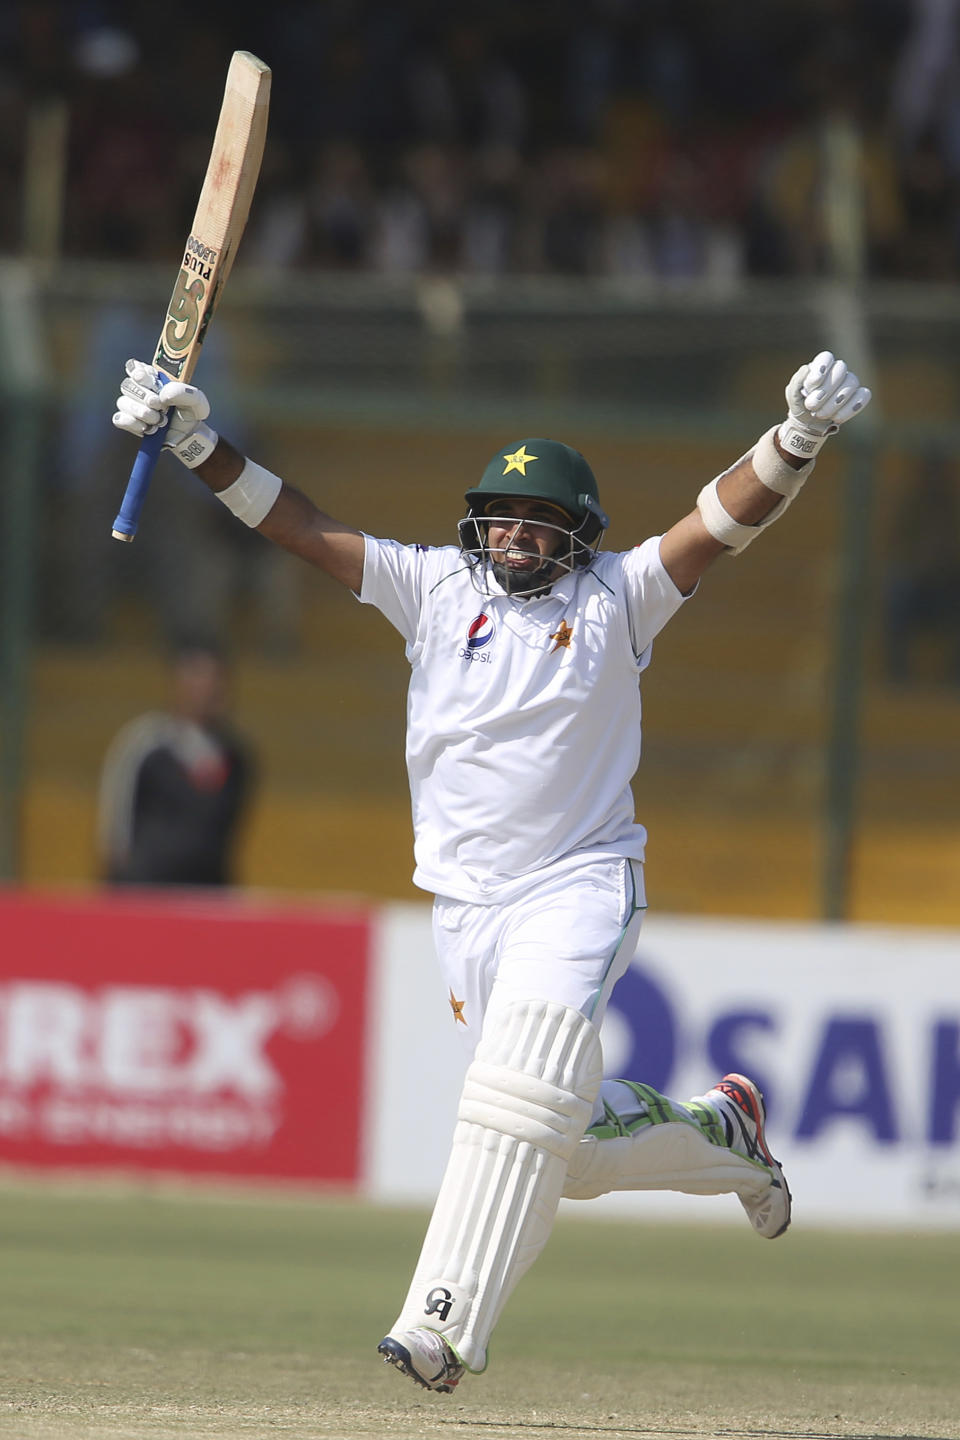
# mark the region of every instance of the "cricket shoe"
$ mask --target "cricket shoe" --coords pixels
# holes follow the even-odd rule
[[[770,1183],[759,1195],[743,1194],[737,1195],[755,1230],[765,1238],[776,1238],[786,1231],[791,1221],[792,1198],[781,1166],[768,1149],[764,1133],[766,1113],[762,1093],[752,1081],[737,1072],[725,1075],[704,1097],[720,1110],[726,1121],[730,1148],[750,1160],[761,1164],[770,1171]]]
[[[378,1346],[378,1352],[384,1360],[425,1388],[439,1393],[451,1393],[465,1373],[465,1369],[448,1345],[438,1333],[424,1328],[417,1327],[384,1338]]]

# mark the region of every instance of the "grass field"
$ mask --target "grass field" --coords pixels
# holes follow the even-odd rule
[[[795,1230],[773,1245],[746,1230],[561,1219],[545,1255],[518,1289],[500,1325],[486,1375],[466,1378],[454,1396],[430,1396],[378,1361],[374,1347],[399,1308],[426,1219],[422,1213],[380,1210],[347,1200],[284,1199],[128,1188],[58,1188],[7,1181],[0,1188],[0,1435],[26,1440],[134,1440],[144,1437],[282,1437],[286,1440],[355,1440],[359,1437],[476,1437],[481,1440],[615,1440],[625,1437],[960,1437],[960,1234],[884,1237]]]

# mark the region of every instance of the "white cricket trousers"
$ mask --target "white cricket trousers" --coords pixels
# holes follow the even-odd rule
[[[498,1010],[507,1001],[536,999],[576,1009],[598,1028],[617,980],[625,973],[636,950],[645,904],[642,863],[634,860],[603,856],[575,864],[568,859],[543,872],[519,898],[503,904],[474,904],[437,896],[433,910],[433,938],[455,1024],[472,1057],[481,1035],[483,1019],[493,998]]]

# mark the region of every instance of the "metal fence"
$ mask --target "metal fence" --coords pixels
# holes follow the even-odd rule
[[[876,388],[872,410],[826,451],[814,481],[790,515],[742,559],[717,562],[694,601],[662,636],[646,686],[645,758],[637,783],[638,807],[651,831],[651,878],[658,908],[957,922],[960,854],[960,538],[957,534],[960,301],[951,290],[761,284],[668,290],[604,281],[459,281],[442,276],[390,282],[370,276],[250,274],[238,267],[195,376],[212,397],[216,425],[335,513],[370,531],[436,543],[453,539],[464,492],[495,448],[522,435],[555,434],[584,450],[595,466],[618,548],[659,532],[691,506],[698,488],[782,414],[782,386],[797,365],[825,346],[845,355]],[[162,459],[134,545],[118,546],[109,533],[132,455],[108,422],[124,359],[151,353],[169,287],[169,270],[110,265],[28,268],[0,266],[0,396],[4,435],[2,578],[3,872],[31,882],[94,883],[98,871],[92,827],[99,762],[116,725],[161,697],[164,647],[179,632],[212,632],[228,644],[237,660],[238,710],[262,753],[261,803],[243,862],[249,884],[406,895],[410,868],[401,738],[405,670],[399,638],[332,585],[237,526],[174,462]]]

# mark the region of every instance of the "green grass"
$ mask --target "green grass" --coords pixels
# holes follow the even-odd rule
[[[498,1329],[487,1374],[465,1379],[454,1397],[428,1396],[376,1359],[375,1345],[400,1308],[426,1216],[330,1199],[274,1199],[154,1189],[33,1186],[8,1183],[0,1191],[0,1435],[27,1440],[136,1440],[146,1437],[282,1437],[286,1440],[355,1440],[359,1437],[476,1436],[480,1440],[617,1440],[621,1437],[749,1436],[960,1437],[960,1235],[843,1235],[797,1229],[773,1245],[746,1230],[562,1219],[539,1263],[518,1289]]]

